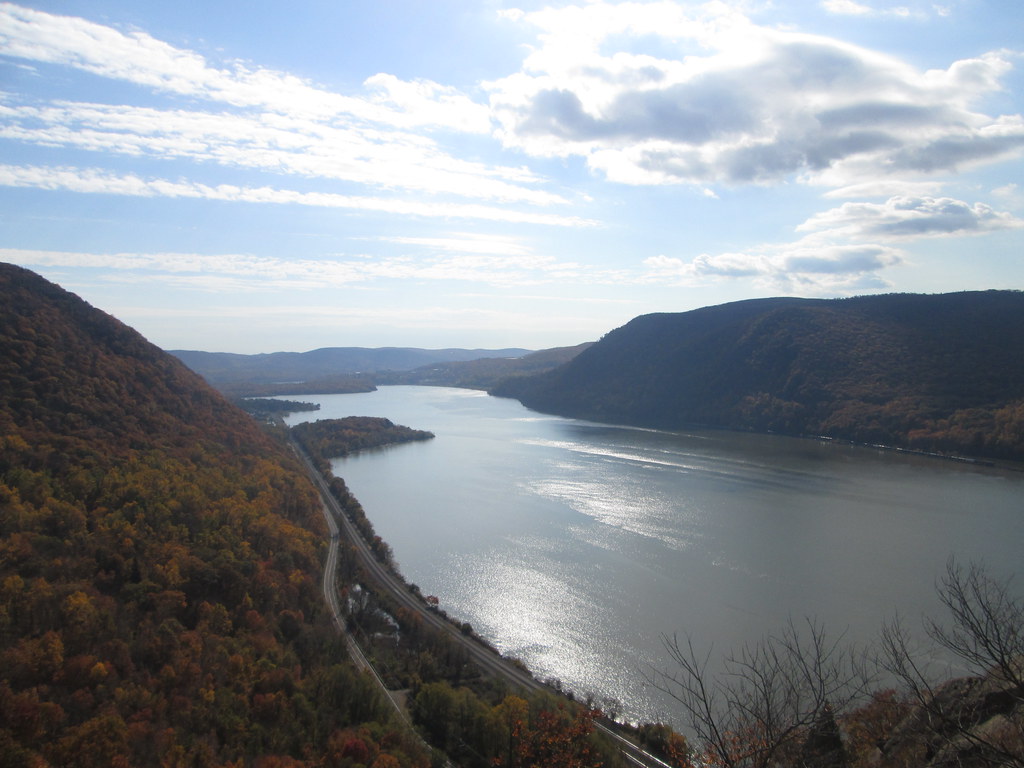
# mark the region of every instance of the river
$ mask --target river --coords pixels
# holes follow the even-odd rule
[[[615,698],[629,719],[678,721],[678,706],[646,681],[651,671],[671,668],[663,639],[676,634],[717,655],[779,629],[789,620],[813,618],[850,642],[869,642],[897,611],[911,628],[919,628],[921,615],[941,616],[934,588],[950,557],[983,563],[999,577],[1020,569],[1024,526],[1024,474],[876,449],[788,437],[705,430],[673,433],[597,424],[536,413],[513,401],[470,390],[424,387],[384,387],[373,393],[292,397],[321,404],[320,411],[291,414],[287,423],[348,416],[377,416],[437,434],[434,440],[371,451],[333,462],[392,551],[404,576],[508,655],[521,659],[539,678],[556,678],[576,694]]]

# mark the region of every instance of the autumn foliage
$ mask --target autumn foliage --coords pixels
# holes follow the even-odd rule
[[[389,709],[368,680],[354,671],[326,615],[319,584],[327,534],[315,492],[297,464],[251,420],[179,363],[112,318],[25,270],[2,264],[0,274],[0,596],[0,765],[80,768],[130,766],[258,766],[262,768],[321,766],[419,766],[428,763],[423,749],[390,721]]]
[[[412,708],[413,715],[432,741],[467,766],[500,766],[504,768],[595,768],[619,764],[621,759],[610,744],[595,737],[595,719],[601,716],[599,712],[546,693],[536,693],[530,696],[510,694],[491,704],[487,695],[478,694],[468,687],[454,688],[443,681],[418,686]]]

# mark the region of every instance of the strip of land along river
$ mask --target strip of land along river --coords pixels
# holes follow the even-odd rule
[[[403,575],[506,654],[522,659],[539,678],[556,678],[575,693],[617,698],[629,719],[679,720],[674,701],[646,683],[650,670],[670,667],[663,637],[690,635],[697,648],[724,652],[778,630],[788,621],[812,617],[851,642],[869,642],[896,612],[915,630],[922,615],[942,616],[934,591],[949,557],[985,563],[994,576],[1007,576],[1020,567],[1020,542],[1024,541],[1024,474],[822,441],[719,431],[669,433],[596,424],[535,413],[515,402],[467,390],[424,387],[386,387],[365,394],[302,396],[321,405],[320,411],[292,414],[287,423],[348,416],[378,416],[437,435],[434,440],[366,452],[334,462],[334,473],[344,478],[380,534],[390,544]]]

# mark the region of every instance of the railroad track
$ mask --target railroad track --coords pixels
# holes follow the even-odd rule
[[[337,561],[337,540],[340,534],[356,548],[361,564],[371,577],[401,605],[417,614],[424,622],[455,639],[469,654],[472,660],[488,672],[499,676],[530,690],[540,690],[548,688],[529,673],[501,656],[494,650],[465,634],[450,621],[428,608],[420,597],[411,592],[407,583],[376,558],[359,532],[345,514],[332,494],[326,481],[299,445],[293,443],[293,447],[319,490],[325,507],[325,514],[332,537],[331,554],[335,559],[327,565],[333,568]],[[325,598],[336,613],[336,622],[344,630],[337,601],[337,589],[328,588],[325,577]]]
[[[344,638],[350,658],[357,668],[373,677],[402,720],[412,729],[412,724],[404,710],[392,696],[388,688],[373,666],[364,655],[361,648],[346,628],[338,596],[337,581],[337,570],[340,542],[340,532],[335,513],[328,509],[327,501],[329,494],[325,495],[323,487],[319,487],[322,503],[322,511],[330,531],[330,539],[327,558],[325,564],[322,585],[323,596],[330,610],[334,624]],[[308,470],[312,467],[307,458],[302,453],[297,451],[299,456],[303,459]]]

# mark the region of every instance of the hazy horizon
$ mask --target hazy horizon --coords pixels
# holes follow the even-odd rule
[[[642,313],[683,311],[743,299],[774,296],[833,297],[888,292],[928,293],[1024,287],[1024,106],[1024,6],[1009,2],[826,0],[775,4],[750,0],[719,2],[460,2],[321,3],[257,6],[237,0],[165,4],[110,0],[41,0],[0,4],[0,260],[28,267],[126,322],[164,349],[262,353],[344,346],[544,349],[592,341]]]

